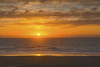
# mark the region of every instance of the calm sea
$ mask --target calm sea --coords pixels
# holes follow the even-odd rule
[[[95,55],[99,55],[100,57],[100,38],[32,38],[34,39],[30,38],[0,38],[0,54],[1,56],[18,55],[28,55],[43,54],[56,54],[69,55],[67,56],[72,55],[91,55],[89,56]]]

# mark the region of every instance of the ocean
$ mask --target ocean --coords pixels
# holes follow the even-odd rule
[[[25,56],[31,56],[38,55],[36,56],[43,55],[50,55],[54,56],[52,55],[59,56],[100,56],[100,40],[99,36],[98,38],[94,37],[96,38],[90,37],[92,38],[0,38],[0,56],[22,56],[20,55]]]

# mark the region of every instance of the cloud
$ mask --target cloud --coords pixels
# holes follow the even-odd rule
[[[18,20],[16,19],[16,20],[10,20],[7,22],[7,21],[3,22],[4,20],[2,22],[0,22],[3,26],[8,26],[8,25],[20,25],[20,26],[38,26],[39,24],[40,26],[46,26],[51,28],[53,27],[55,28],[56,27],[56,28],[61,28],[62,29],[62,28],[72,28],[77,26],[83,26],[83,25],[100,25],[100,19],[96,19],[96,18],[95,19],[89,19],[87,18],[88,19],[80,18],[75,20],[65,20],[66,19],[56,20],[56,19],[54,20],[47,19],[45,18],[45,19],[43,18],[43,19],[42,18],[40,20],[42,19],[43,21],[41,21],[39,22],[39,19],[36,20],[36,18],[34,18],[34,20],[30,19],[30,20]],[[44,24],[43,22],[45,22]],[[53,18],[54,19],[54,18]],[[44,20],[43,19],[44,19]]]
[[[20,2],[51,2],[55,1],[60,2],[100,2],[99,0],[0,0],[2,2],[7,2],[11,1]]]
[[[100,0],[0,0],[0,27],[9,25],[38,25],[53,26],[57,27],[57,26],[65,28],[68,27],[80,26],[85,25],[100,25]],[[43,22],[44,22],[46,23],[42,23],[38,21],[40,19],[34,19],[37,18],[42,18]],[[39,2],[38,4],[34,4],[37,2]],[[24,19],[28,19],[27,20],[23,20]],[[17,20],[14,19],[18,18],[17,19]],[[7,19],[8,17],[8,21]],[[19,19],[23,19],[21,20]],[[5,20],[2,20],[3,19]],[[35,20],[32,20],[33,19]]]
[[[96,18],[100,18],[100,13],[99,10],[98,12],[96,7],[96,10],[87,11],[84,10],[80,12],[80,11],[77,10],[79,9],[71,10],[67,11],[69,12],[58,12],[60,11],[54,12],[47,12],[43,10],[39,10],[35,12],[32,13],[28,10],[23,11],[25,12],[19,12],[15,11],[19,8],[16,8],[10,11],[2,11],[1,9],[0,14],[0,18],[4,18],[2,17],[7,18],[23,18],[36,17],[46,17],[44,16],[51,17],[53,16],[58,17],[62,17],[60,18],[67,17],[76,17],[89,18],[93,18],[91,19]]]

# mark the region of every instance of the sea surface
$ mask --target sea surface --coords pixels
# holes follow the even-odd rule
[[[22,55],[23,56],[27,55],[25,56],[30,55],[32,56],[37,55],[37,56],[44,55],[49,55],[64,56],[100,56],[100,38],[0,38],[0,56],[18,56]]]

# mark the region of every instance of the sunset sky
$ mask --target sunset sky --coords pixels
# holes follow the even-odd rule
[[[100,37],[100,0],[0,0],[0,37],[19,37],[23,38],[28,37],[36,37],[37,33],[40,33],[41,35],[41,37],[85,37]]]

